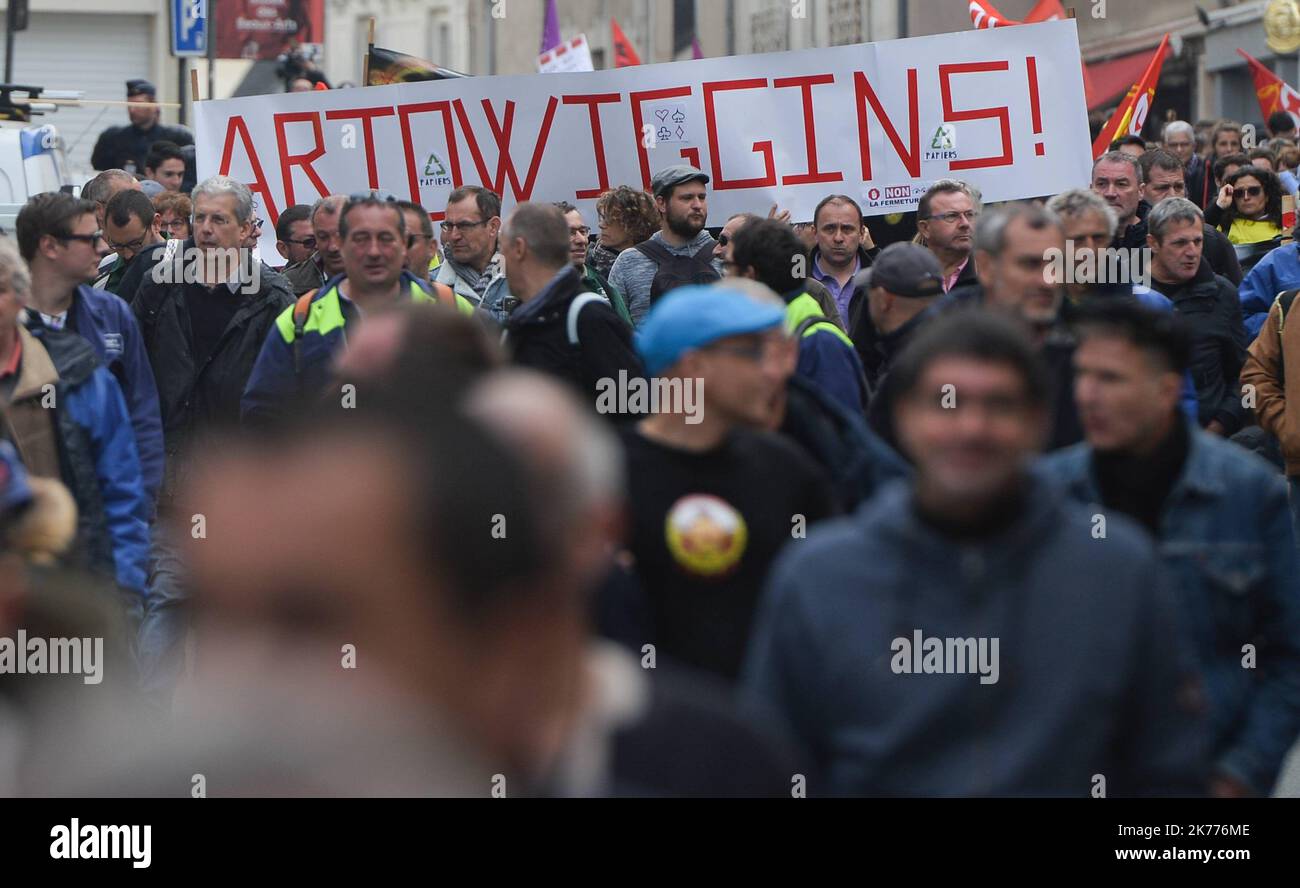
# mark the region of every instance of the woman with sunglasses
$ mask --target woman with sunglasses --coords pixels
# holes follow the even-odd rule
[[[1223,211],[1218,226],[1234,245],[1248,245],[1275,240],[1282,235],[1282,186],[1276,174],[1262,167],[1244,166],[1227,177],[1215,203]]]

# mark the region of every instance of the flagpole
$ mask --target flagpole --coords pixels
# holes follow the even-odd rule
[[[375,17],[370,17],[368,21],[368,39],[367,50],[363,62],[363,69],[362,86],[369,86],[370,60],[371,53],[373,50],[375,35],[375,27],[376,21]]]

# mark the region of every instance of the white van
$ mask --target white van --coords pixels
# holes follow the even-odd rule
[[[56,127],[51,124],[34,124],[21,119],[28,111],[23,106],[16,116],[20,119],[3,119],[6,112],[13,113],[16,107],[8,104],[9,89],[18,90],[23,88],[0,85],[0,228],[12,233],[15,216],[30,196],[47,191],[74,190],[63,141]],[[31,97],[38,102],[39,90]]]

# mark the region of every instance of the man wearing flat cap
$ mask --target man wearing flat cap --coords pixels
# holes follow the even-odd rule
[[[872,266],[859,272],[853,281],[854,289],[849,310],[851,335],[869,334],[880,357],[873,365],[870,381],[874,394],[868,412],[869,421],[874,431],[890,444],[897,447],[892,422],[893,387],[889,383],[889,372],[905,346],[922,326],[936,315],[935,304],[943,294],[943,270],[934,252],[912,243],[900,242],[889,246],[879,254]]]
[[[716,242],[705,228],[707,217],[707,184],[711,177],[694,167],[678,163],[659,171],[651,178],[654,200],[661,217],[661,228],[645,241],[621,252],[610,270],[608,280],[624,295],[634,325],[639,325],[660,297],[676,287],[715,282],[721,277],[721,261],[714,257]]]
[[[93,152],[91,163],[95,170],[123,169],[132,173],[143,173],[147,156],[154,141],[170,141],[179,146],[193,145],[193,136],[187,127],[160,124],[155,86],[146,79],[127,80],[126,88],[130,125],[109,128],[100,135]]]

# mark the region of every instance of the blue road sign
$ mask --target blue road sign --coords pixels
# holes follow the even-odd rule
[[[171,0],[172,26],[172,54],[178,57],[207,55],[207,8],[209,0]]]

